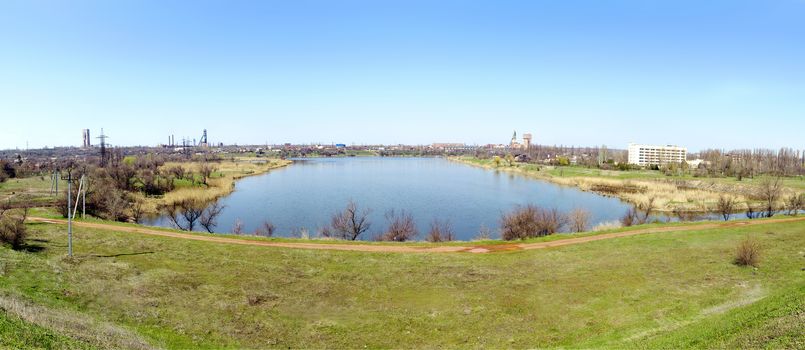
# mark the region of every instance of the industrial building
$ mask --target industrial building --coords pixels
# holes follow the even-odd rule
[[[660,165],[671,163],[681,163],[686,161],[687,152],[686,148],[673,145],[668,145],[664,146],[639,144],[630,143],[628,146],[628,163],[641,166]]]
[[[83,140],[82,147],[85,148],[90,148],[91,146],[90,130],[88,129],[82,129]]]

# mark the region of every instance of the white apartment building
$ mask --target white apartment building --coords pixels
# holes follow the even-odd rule
[[[687,150],[686,148],[672,145],[663,146],[638,144],[630,143],[628,147],[628,163],[641,166],[660,165],[670,163],[681,163],[686,160]]]

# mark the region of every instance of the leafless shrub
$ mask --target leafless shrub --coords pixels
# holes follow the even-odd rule
[[[588,229],[589,225],[590,217],[590,213],[582,208],[577,208],[570,212],[569,217],[569,224],[571,232],[584,232]]]
[[[798,194],[793,194],[787,198],[786,203],[787,214],[792,216],[796,216],[800,210],[805,209],[805,193]]]
[[[426,240],[430,242],[438,242],[453,241],[455,238],[455,234],[452,226],[449,221],[442,221],[435,219],[431,224]]]
[[[386,232],[376,237],[377,240],[402,242],[414,239],[418,234],[413,217],[410,213],[403,210],[398,214],[393,210],[389,210],[385,216],[389,226]]]
[[[310,239],[310,234],[309,230],[305,227],[300,227],[291,231],[291,236],[295,238],[304,239]],[[328,237],[330,236],[325,236]]]
[[[656,208],[655,202],[656,200],[656,196],[650,196],[646,201],[641,203],[638,206],[643,213],[642,219],[641,217],[638,223],[643,224],[647,223],[649,218],[652,213]]]
[[[20,209],[4,209],[0,215],[0,243],[10,245],[14,250],[19,249],[24,246],[25,240],[27,236],[27,231],[25,225],[25,220],[27,219],[28,209],[29,208],[25,207]]]
[[[549,235],[559,231],[566,221],[566,217],[555,209],[545,209],[532,205],[517,208],[510,213],[503,215],[501,219],[501,235],[504,240],[524,239],[534,237]]]
[[[369,230],[371,224],[368,219],[368,217],[371,211],[368,209],[361,210],[359,211],[356,204],[351,200],[344,211],[333,215],[331,219],[330,230],[327,230],[330,236],[325,236],[349,240],[356,240],[365,232]]]
[[[755,219],[761,216],[763,213],[754,207],[751,203],[747,202],[745,204],[747,209],[746,210],[746,217],[749,219]]]
[[[765,217],[772,217],[776,211],[777,203],[780,198],[782,191],[782,179],[778,176],[773,177],[765,177],[760,183],[758,192],[758,196],[764,203]]]
[[[718,211],[722,216],[725,221],[728,221],[730,217],[735,210],[736,203],[734,199],[729,196],[721,195],[719,198],[716,206]]]
[[[275,226],[271,221],[265,220],[264,220],[260,227],[258,227],[255,231],[255,236],[272,237],[273,235],[275,230]]]
[[[200,225],[206,230],[210,233],[212,233],[216,225],[217,227],[217,219],[218,217],[225,207],[225,206],[216,201],[212,204],[206,207],[203,212],[200,218]]]
[[[175,176],[176,179],[184,179],[185,175],[185,169],[181,166],[174,166],[167,169],[167,172]]]
[[[133,222],[136,223],[140,223],[141,220],[144,213],[144,209],[142,201],[132,197],[131,200],[130,205],[131,217]]]
[[[620,221],[622,225],[622,226],[627,227],[637,224],[639,220],[637,211],[633,208],[631,208],[627,210],[627,212],[621,217]]]
[[[202,179],[202,183],[206,185],[208,180],[211,175],[216,169],[212,166],[205,162],[200,166],[199,171],[200,176],[201,175]]]
[[[736,249],[734,263],[740,266],[750,266],[757,267],[759,263],[761,246],[756,240],[750,237],[748,237],[741,242],[740,242]]]
[[[481,225],[478,234],[472,239],[475,240],[487,240],[491,239],[492,235],[491,229],[489,229],[486,225],[482,224]]]
[[[236,219],[232,229],[232,233],[237,235],[241,235],[243,232],[243,223],[241,219],[239,218],[237,219]]]

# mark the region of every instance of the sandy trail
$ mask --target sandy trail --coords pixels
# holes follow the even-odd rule
[[[115,231],[219,243],[299,249],[331,250],[372,252],[407,253],[441,253],[458,252],[479,253],[550,248],[614,238],[631,236],[650,233],[675,232],[724,228],[742,226],[753,226],[788,222],[805,221],[805,217],[786,218],[754,221],[728,222],[712,222],[683,226],[676,226],[640,229],[622,232],[601,234],[599,235],[564,239],[548,242],[499,244],[489,245],[442,246],[373,245],[362,244],[316,243],[294,242],[272,242],[223,237],[217,237],[165,231],[143,227],[120,226],[108,224],[91,222],[73,222],[74,227],[99,229]],[[35,217],[29,217],[28,221],[53,224],[67,224],[67,220]]]

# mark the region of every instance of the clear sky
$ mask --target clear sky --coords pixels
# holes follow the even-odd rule
[[[95,137],[103,126],[113,145],[153,145],[166,142],[169,134],[198,138],[205,127],[213,143],[402,143],[461,142],[479,144],[507,142],[513,130],[533,133],[535,143],[624,147],[628,142],[677,144],[691,148],[805,147],[805,0],[539,1],[408,0],[326,1],[175,1],[115,0],[92,1],[0,0],[0,149],[81,144],[81,129],[90,128]]]

